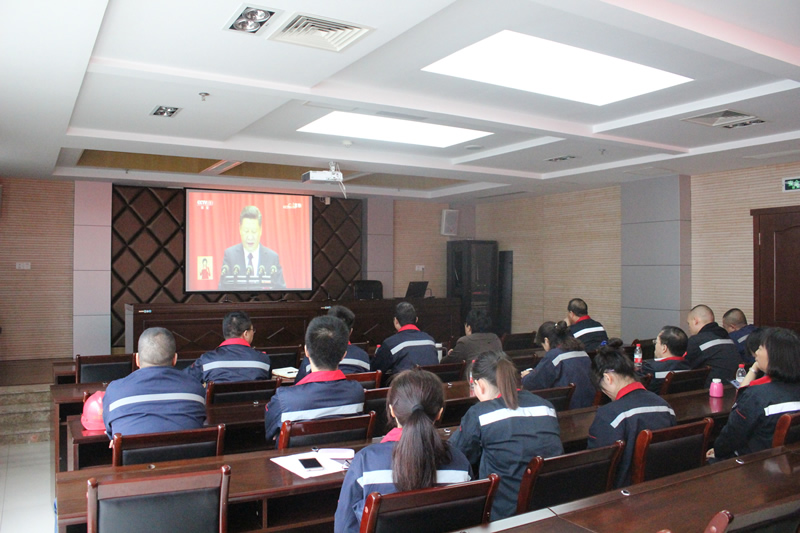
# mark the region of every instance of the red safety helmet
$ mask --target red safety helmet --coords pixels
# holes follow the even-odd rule
[[[103,399],[106,391],[97,391],[88,398],[84,404],[83,411],[81,417],[81,422],[84,428],[88,430],[105,430],[105,425],[103,419]]]

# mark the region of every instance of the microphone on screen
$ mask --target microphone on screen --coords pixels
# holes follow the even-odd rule
[[[224,264],[221,271],[221,276],[225,276],[228,274],[229,266],[226,264]]]
[[[238,276],[239,275],[240,267],[239,265],[235,265],[233,269],[233,274],[234,276]]]
[[[258,272],[259,277],[262,277],[266,276],[266,269],[264,265],[260,265]]]
[[[253,267],[250,265],[248,265],[246,271],[246,275],[247,277],[251,277],[253,274]]]

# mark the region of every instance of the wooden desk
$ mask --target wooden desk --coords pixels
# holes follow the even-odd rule
[[[274,446],[264,439],[264,403],[251,402],[210,405],[206,407],[207,418],[206,425],[213,426],[222,423],[226,424],[225,449],[227,454],[243,453],[270,449]],[[80,421],[80,416],[67,416],[65,421],[66,431],[65,437],[61,442],[65,462],[65,466],[60,471],[69,471],[90,466],[111,465],[111,455],[107,449],[108,439],[104,431],[85,430]],[[466,399],[477,402],[477,398],[470,396],[470,388],[467,380],[443,384],[446,400],[462,401]],[[76,386],[73,390],[76,399],[78,391],[82,399],[82,391]]]
[[[678,424],[693,422],[708,417],[714,419],[716,425],[711,435],[717,435],[726,422],[735,398],[736,389],[731,386],[724,388],[724,398],[710,398],[707,390],[700,390],[663,396],[674,410]],[[590,426],[594,420],[597,409],[595,406],[586,408],[569,410],[558,413],[561,437],[566,452],[578,451],[586,448],[586,443]]]
[[[75,362],[55,362],[53,365],[53,384],[68,384],[75,383],[76,373]]]
[[[73,415],[81,415],[83,407],[83,393],[87,392],[91,394],[99,390],[104,390],[107,384],[99,383],[51,385],[50,390],[53,403],[51,410],[52,429],[51,438],[54,444],[54,463],[56,472],[65,471],[67,467],[67,417]]]
[[[199,355],[218,346],[223,340],[221,328],[223,316],[232,311],[246,311],[252,320],[255,330],[254,346],[286,346],[303,344],[308,323],[315,317],[326,314],[330,307],[339,303],[348,307],[355,313],[356,319],[351,337],[352,342],[368,342],[372,345],[381,344],[385,338],[396,333],[393,324],[395,307],[402,299],[356,300],[337,302],[310,301],[210,303],[195,304],[141,303],[125,305],[125,337],[126,353],[135,353],[139,335],[147,328],[156,326],[165,327],[175,334],[178,352]],[[416,307],[419,327],[440,342],[448,342],[453,338],[458,338],[463,333],[463,322],[461,318],[460,298],[426,298],[408,300]]]

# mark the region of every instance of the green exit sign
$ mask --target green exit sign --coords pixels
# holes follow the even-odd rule
[[[800,190],[800,178],[787,178],[783,180],[783,191],[796,191]]]

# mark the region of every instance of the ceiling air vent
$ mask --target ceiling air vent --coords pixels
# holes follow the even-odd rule
[[[730,110],[724,110],[716,112],[683,119],[681,120],[706,126],[713,127],[722,127],[731,128],[743,125],[749,125],[755,123],[764,123],[758,117]]]
[[[562,155],[564,156],[552,157],[554,158],[545,159],[545,161],[552,162],[561,162],[570,160],[578,158],[576,157],[578,156],[570,155]]]
[[[302,45],[337,52],[344,49],[369,32],[371,28],[360,27],[349,23],[327,19],[323,19],[306,15],[298,15],[284,27],[273,35],[271,39],[278,41]]]

